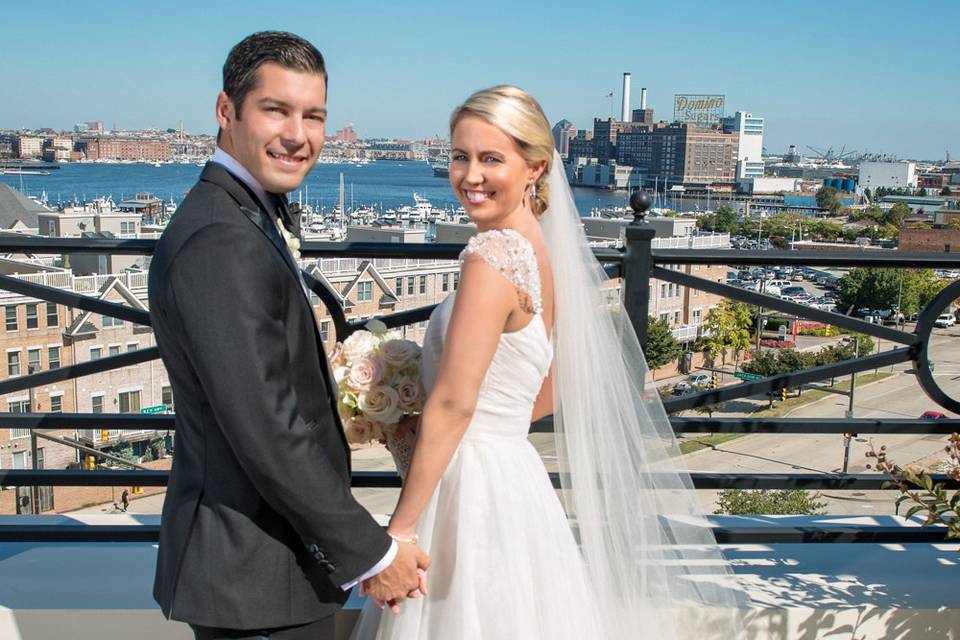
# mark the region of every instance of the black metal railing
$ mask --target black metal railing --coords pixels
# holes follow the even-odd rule
[[[920,386],[935,403],[951,411],[960,412],[960,404],[938,388],[930,371],[928,348],[934,320],[960,293],[960,281],[951,284],[922,311],[913,334],[701,278],[661,265],[771,265],[903,267],[960,266],[960,254],[845,253],[813,253],[809,252],[653,249],[654,230],[643,220],[650,201],[634,195],[634,220],[626,228],[624,249],[598,248],[594,253],[612,277],[621,277],[624,303],[642,344],[648,333],[649,281],[657,279],[902,344],[890,351],[666,400],[665,408],[672,412],[760,394],[904,362],[913,362]],[[672,417],[670,422],[677,434],[712,432],[816,434],[833,433],[921,434],[944,435],[960,430],[960,420],[732,418]],[[864,490],[881,488],[885,478],[878,474],[804,473],[790,474],[749,474],[691,473],[694,486],[699,489],[773,489]],[[718,537],[722,542],[928,541],[942,538],[943,531],[910,527],[896,528],[836,526],[802,530],[772,528],[719,530]],[[174,415],[0,413],[0,428],[25,429],[106,428],[118,430],[175,430]],[[165,486],[170,473],[163,471],[0,470],[0,486]],[[305,257],[457,259],[463,245],[306,242],[300,252]],[[55,239],[23,236],[0,239],[0,252],[44,254],[79,253],[150,255],[154,249],[155,240]],[[8,276],[0,276],[0,289],[149,327],[148,312]],[[0,395],[150,361],[160,357],[156,347],[0,381]],[[67,527],[32,525],[0,528],[0,540],[109,540],[156,539],[155,531],[149,528],[132,532],[120,526],[81,532]],[[362,327],[362,322],[349,322],[336,294],[324,281],[304,272],[306,283],[328,309],[338,340]],[[352,486],[389,488],[401,486],[397,473],[356,471]],[[389,328],[427,320],[433,305],[380,316]],[[550,419],[534,424],[533,432],[552,431]],[[955,488],[957,484],[941,474],[933,478]]]

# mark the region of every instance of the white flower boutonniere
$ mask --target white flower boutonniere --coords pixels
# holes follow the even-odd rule
[[[279,233],[285,242],[291,254],[295,261],[299,261],[300,257],[300,239],[286,229],[282,221],[278,217],[276,222]]]

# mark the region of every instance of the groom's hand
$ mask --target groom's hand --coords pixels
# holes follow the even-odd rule
[[[409,593],[419,590],[425,590],[422,574],[430,565],[430,560],[429,556],[413,544],[403,543],[398,543],[398,552],[392,563],[382,572],[368,579],[363,582],[364,591],[378,603],[389,603],[393,613],[400,613],[399,605],[407,598]]]

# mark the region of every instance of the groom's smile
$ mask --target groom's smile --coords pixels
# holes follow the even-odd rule
[[[269,193],[285,193],[295,190],[315,164],[323,145],[326,119],[326,79],[323,75],[292,70],[272,63],[265,63],[258,69],[255,85],[238,105],[224,93],[218,97],[217,116],[223,132],[220,143],[224,150],[238,160]]]

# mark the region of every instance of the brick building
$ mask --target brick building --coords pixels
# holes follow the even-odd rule
[[[84,153],[88,161],[107,160],[153,162],[169,161],[171,157],[171,147],[169,141],[161,140],[112,138],[91,138],[80,140],[77,144],[78,150]]]

